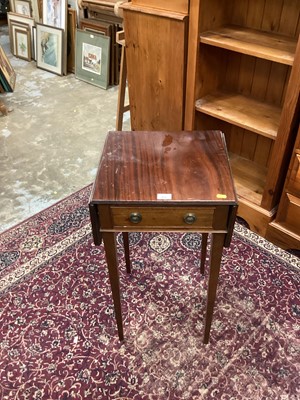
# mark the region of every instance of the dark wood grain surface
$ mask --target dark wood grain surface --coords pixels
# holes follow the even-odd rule
[[[129,132],[109,132],[105,143],[96,178],[91,198],[94,203],[106,203],[125,204],[129,202],[134,202],[153,205],[159,205],[171,202],[175,204],[195,204],[200,203],[233,204],[237,202],[223,133],[219,131],[191,132],[160,132],[133,131]]]

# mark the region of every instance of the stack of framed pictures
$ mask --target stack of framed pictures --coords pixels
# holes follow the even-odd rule
[[[67,75],[67,11],[68,5],[67,0],[43,0],[43,7],[42,18],[43,24],[37,24],[37,67],[56,73],[60,75]]]
[[[91,18],[85,18],[80,20],[80,29],[88,32],[92,32],[106,36],[110,38],[110,44],[109,75],[109,85],[113,85],[118,84],[119,79],[118,74],[119,76],[119,62],[117,54],[118,49],[118,45],[115,40],[116,36],[117,27],[115,24],[109,23],[104,21]]]
[[[11,51],[14,56],[30,61],[33,58],[37,63],[37,67],[60,75],[67,74],[67,0],[10,0],[11,7],[12,11],[7,14],[9,30]]]
[[[119,84],[120,47],[116,40],[116,32],[121,29],[119,25],[120,19],[114,15],[113,11],[116,0],[100,1],[100,8],[109,9],[103,14],[95,11],[95,18],[91,15],[87,18],[79,18],[79,14],[87,16],[84,8],[79,12],[78,0],[9,0],[11,11],[7,13],[11,51],[14,56],[28,61],[35,60],[37,67],[59,75],[66,75],[68,71],[74,73],[77,78],[105,89],[111,85]],[[94,7],[98,0],[93,0]]]
[[[0,92],[13,92],[13,91],[15,87],[16,78],[16,74],[7,57],[2,47],[0,45]]]
[[[109,24],[111,33],[110,34],[111,40],[110,63],[110,77],[109,79],[110,85],[115,85],[119,84],[119,76],[121,56],[121,46],[116,41],[116,36],[117,32],[123,30],[122,22],[123,23],[122,18],[116,14],[114,9],[118,2],[118,0],[81,0],[84,11],[85,18],[80,21],[79,27],[84,30],[91,29],[95,29],[97,30],[102,29]],[[83,27],[82,23],[88,25]]]
[[[15,13],[16,14],[32,17],[36,22],[39,22],[41,17],[40,10],[40,4],[39,4],[41,0],[9,0],[10,4],[10,11]]]
[[[8,24],[10,40],[10,46],[12,54],[20,58],[30,61],[35,57],[34,51],[33,36],[33,27],[35,26],[35,22],[34,18],[24,14],[20,14],[12,12],[8,12],[7,15]]]

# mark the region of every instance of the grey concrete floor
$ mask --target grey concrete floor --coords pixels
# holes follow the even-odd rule
[[[7,26],[0,26],[0,42],[17,74],[16,86],[14,93],[0,94],[0,99],[12,111],[6,116],[0,115],[0,232],[22,221],[92,182],[94,178],[106,134],[110,130],[115,130],[118,86],[105,90],[76,79],[73,73],[62,77],[37,68],[35,61],[29,62],[18,59],[10,54]],[[130,130],[130,116],[128,112],[124,116],[123,130]]]

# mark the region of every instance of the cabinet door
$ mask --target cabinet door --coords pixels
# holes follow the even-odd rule
[[[132,130],[183,130],[183,120],[185,85],[185,55],[186,23],[184,15],[170,16],[150,13],[139,11],[133,7],[124,9],[124,21],[127,67],[127,74]]]

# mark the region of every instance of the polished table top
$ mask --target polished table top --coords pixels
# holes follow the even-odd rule
[[[159,206],[170,202],[174,205],[233,205],[237,203],[237,199],[234,187],[223,133],[219,131],[199,131],[165,132],[132,131],[128,132],[108,132],[91,197],[93,204],[117,204],[124,205],[129,202],[146,205]]]

